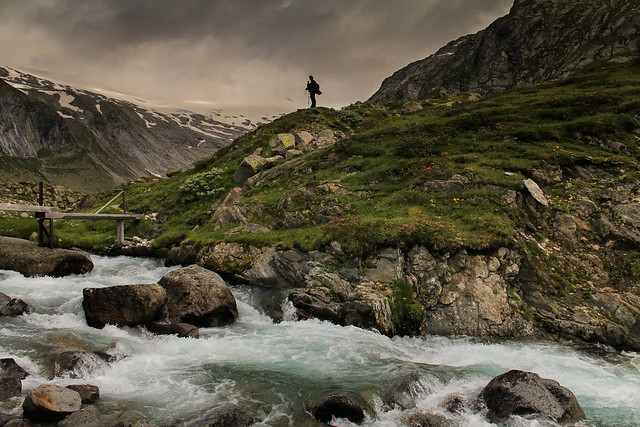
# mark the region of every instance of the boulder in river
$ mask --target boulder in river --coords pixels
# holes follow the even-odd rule
[[[196,326],[186,323],[169,323],[155,322],[151,322],[144,325],[151,332],[156,334],[165,335],[170,335],[175,334],[179,337],[186,338],[186,337],[195,338],[199,338],[199,330]]]
[[[206,419],[206,425],[214,427],[243,427],[253,424],[253,418],[238,406],[231,403],[227,403],[210,411]]]
[[[22,395],[22,380],[29,374],[16,363],[14,359],[10,358],[5,358],[0,360],[0,401],[3,401],[9,398]]]
[[[90,403],[91,404],[97,402],[99,399],[100,395],[98,386],[87,384],[75,384],[73,385],[68,385],[67,388],[76,391],[80,395],[82,404]]]
[[[5,294],[0,292],[0,316],[18,316],[30,312],[30,308],[23,300],[16,298],[12,298]]]
[[[345,393],[336,393],[328,396],[318,402],[311,405],[309,409],[316,420],[323,423],[329,423],[333,417],[338,418],[345,418],[354,423],[361,423],[364,419],[364,409],[352,397]]]
[[[156,320],[167,299],[167,293],[164,288],[156,284],[136,284],[134,285],[121,285],[99,288],[84,288],[83,293],[83,305],[88,325],[97,328],[102,328],[107,324],[113,324],[121,326],[130,326],[148,323]]]
[[[79,410],[81,406],[81,397],[76,391],[53,384],[42,384],[29,392],[23,403],[24,416],[32,421],[41,422],[55,422],[61,420],[65,417]]]
[[[516,370],[511,370],[492,379],[482,391],[480,396],[489,411],[487,417],[491,420],[497,420],[506,418],[512,415],[522,415],[539,414],[561,423],[576,421],[585,418],[584,412],[573,393],[554,380],[541,378],[535,373]]]
[[[183,322],[198,326],[219,326],[233,322],[238,316],[236,300],[225,282],[218,274],[197,265],[190,265],[173,271],[162,277],[159,283],[166,290],[168,298],[166,306],[167,316],[171,322]]]
[[[21,239],[6,237],[0,237],[0,269],[15,270],[28,277],[39,276],[46,276],[61,277],[72,274],[83,274],[93,270],[93,263],[89,254],[80,250],[52,249],[38,246],[35,242]]]

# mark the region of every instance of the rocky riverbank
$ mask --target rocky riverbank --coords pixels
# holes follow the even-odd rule
[[[47,276],[60,277],[72,274],[83,274],[92,270],[93,264],[89,254],[81,250],[52,249],[38,246],[36,242],[25,240],[0,236],[0,269],[4,269],[17,271],[26,276]]]
[[[300,318],[319,318],[343,325],[351,325],[376,329],[385,335],[408,334],[490,337],[514,337],[535,336],[547,338],[562,338],[607,344],[619,349],[640,350],[640,299],[632,293],[605,287],[584,294],[560,295],[554,287],[552,296],[540,286],[547,278],[534,260],[524,258],[515,251],[504,247],[485,252],[460,251],[453,253],[433,253],[425,247],[417,246],[404,250],[389,248],[375,252],[366,258],[348,257],[335,242],[323,251],[280,250],[273,248],[259,248],[231,243],[220,244],[197,251],[193,247],[174,248],[167,259],[168,264],[194,262],[224,275],[229,281],[269,288],[287,295]]]

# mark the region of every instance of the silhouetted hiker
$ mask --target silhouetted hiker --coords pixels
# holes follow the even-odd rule
[[[307,84],[306,89],[309,93],[309,94],[311,101],[311,108],[316,107],[316,99],[315,97],[317,93],[319,95],[323,93],[320,91],[320,87],[318,83],[313,79],[313,76],[309,76],[309,81]]]

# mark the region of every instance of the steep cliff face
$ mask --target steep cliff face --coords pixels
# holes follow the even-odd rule
[[[583,1],[561,0],[516,0],[509,14],[497,20],[484,30],[472,35],[465,36],[448,44],[427,58],[410,64],[386,79],[370,100],[377,103],[387,100],[421,99],[443,92],[472,92],[486,94],[517,86],[530,85],[566,76],[586,65],[598,61],[624,62],[640,56],[640,3],[634,0]]]
[[[0,180],[7,182],[40,180],[81,190],[99,190],[113,187],[140,177],[162,175],[170,168],[188,168],[198,159],[209,155],[258,125],[245,118],[234,118],[236,124],[212,114],[207,116],[187,111],[163,112],[145,108],[132,102],[107,97],[101,94],[62,85],[11,69],[0,69]]]

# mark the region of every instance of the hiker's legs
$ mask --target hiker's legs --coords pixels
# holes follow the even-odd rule
[[[315,93],[311,93],[310,95],[311,101],[311,108],[317,107],[316,106],[316,100]]]

